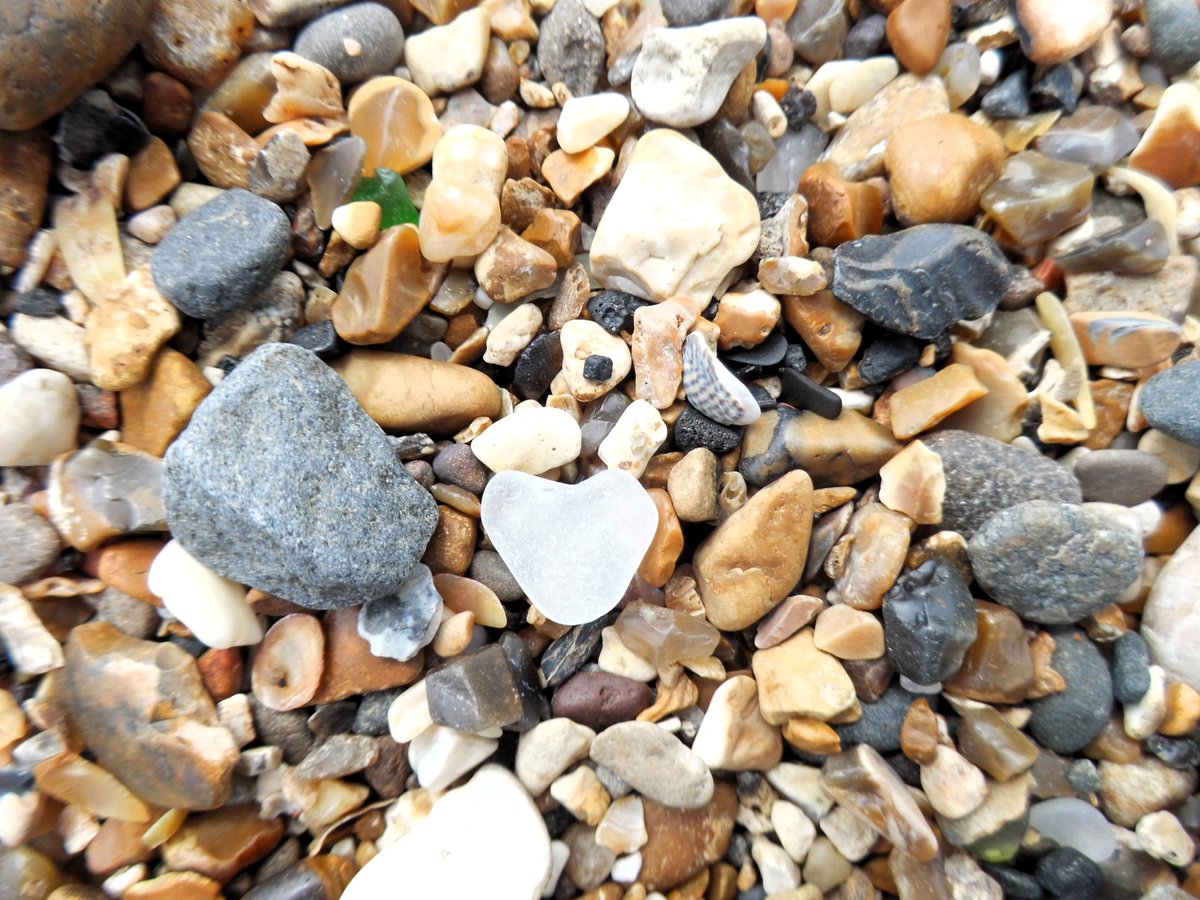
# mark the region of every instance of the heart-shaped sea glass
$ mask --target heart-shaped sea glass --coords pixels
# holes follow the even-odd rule
[[[624,595],[656,532],[658,516],[655,504],[637,480],[622,470],[606,470],[572,486],[516,471],[500,472],[489,481],[482,498],[482,523],[489,538],[531,603],[549,619],[564,626],[590,622],[611,611]]]

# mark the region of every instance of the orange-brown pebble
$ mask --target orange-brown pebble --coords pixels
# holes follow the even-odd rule
[[[823,610],[817,617],[814,628],[814,643],[817,648],[842,660],[863,660],[880,658],[885,652],[884,632],[880,620],[871,613],[842,604],[835,604]]]
[[[264,819],[259,817],[257,804],[244,804],[193,816],[162,847],[163,862],[171,869],[197,872],[224,883],[244,868],[260,859],[273,850],[283,836],[284,824],[280,818]]]
[[[155,606],[161,606],[161,599],[150,590],[147,583],[147,577],[150,565],[165,543],[159,538],[129,538],[106,546],[95,552],[95,574],[107,585]]]
[[[533,220],[520,234],[523,239],[544,250],[552,256],[559,268],[564,268],[572,264],[579,247],[579,240],[581,225],[579,217],[571,211],[562,209],[541,209],[534,213]]]
[[[718,345],[722,350],[735,347],[749,348],[757,345],[767,338],[774,329],[780,317],[781,310],[780,301],[765,290],[756,289],[749,291],[727,291],[719,300],[715,322],[720,330]]]
[[[88,871],[95,875],[106,875],[124,866],[146,861],[154,857],[155,851],[140,840],[146,829],[146,822],[124,822],[117,819],[108,819],[101,825],[100,829],[87,847],[85,858]]]
[[[798,750],[819,755],[825,755],[840,752],[842,748],[840,737],[835,729],[827,723],[808,716],[800,716],[789,719],[782,727],[783,739]]]
[[[124,206],[127,211],[135,212],[147,209],[163,200],[181,181],[181,175],[173,153],[161,138],[152,136],[147,144],[131,158],[124,191]]]
[[[493,241],[487,246],[475,261],[474,271],[480,287],[496,302],[511,303],[539,290],[549,287],[554,283],[558,266],[553,256],[545,250],[522,238],[506,226],[501,226]]]
[[[1124,728],[1123,720],[1120,714],[1114,714],[1105,725],[1098,736],[1082,750],[1083,755],[1093,759],[1122,764],[1134,763],[1143,757],[1141,743],[1128,735]]]
[[[1149,127],[1130,157],[1131,166],[1161,179],[1177,190],[1200,184],[1200,86],[1182,79],[1165,90]]]
[[[1052,667],[1052,657],[1056,646],[1054,638],[1047,632],[1039,632],[1029,646],[1034,670],[1034,680],[1026,695],[1026,699],[1037,699],[1066,690],[1067,683],[1063,676]]]
[[[918,75],[925,75],[934,69],[946,47],[951,27],[951,0],[903,0],[888,14],[886,26],[888,41],[896,56],[906,69]]]
[[[1090,430],[1089,435],[1082,445],[1090,449],[1106,449],[1115,437],[1123,431],[1134,391],[1134,384],[1110,379],[1097,379],[1090,384],[1097,422],[1096,427]]]
[[[976,378],[973,370],[968,365],[952,363],[931,376],[899,390],[890,399],[891,429],[898,440],[906,440],[934,426],[948,416],[988,393],[988,389]]]
[[[785,296],[781,298],[785,320],[796,330],[824,368],[833,373],[842,372],[851,361],[861,345],[864,319],[861,314],[836,299],[831,290],[821,290],[809,296]]]
[[[203,681],[214,701],[219,702],[239,692],[243,681],[244,669],[243,657],[240,648],[233,647],[224,649],[209,649],[197,659],[197,666]]]
[[[1167,685],[1165,695],[1166,717],[1160,725],[1158,731],[1164,735],[1177,736],[1190,733],[1200,722],[1200,693],[1186,683],[1173,681]]]
[[[937,719],[927,700],[922,697],[914,701],[910,706],[900,729],[900,747],[905,756],[920,765],[929,765],[933,763],[939,745]]]
[[[420,652],[410,660],[403,662],[374,656],[367,641],[358,634],[359,608],[352,607],[325,613],[323,624],[325,639],[325,658],[321,684],[311,702],[316,704],[329,703],[350,696],[403,686],[416,680],[424,668],[424,654]]]
[[[1006,156],[1002,140],[995,131],[960,114],[950,113],[921,119],[901,126],[889,138],[885,158],[891,191],[891,201],[896,217],[905,225],[939,222],[965,222],[978,212],[980,196],[999,176]]]
[[[201,114],[197,119],[187,139],[187,143],[198,168],[213,185],[223,188],[247,187],[248,169],[258,154],[260,148],[251,137],[229,117],[221,113],[209,111]]]
[[[475,519],[445,505],[439,505],[439,522],[421,560],[436,574],[445,573],[464,575],[469,568],[473,557],[477,533],[477,523]]]
[[[797,191],[808,200],[808,228],[811,239],[819,244],[832,247],[869,234],[877,234],[881,231],[884,213],[882,192],[873,184],[845,181],[835,163],[819,162],[808,168],[801,177]]]
[[[959,671],[944,683],[945,692],[989,703],[1017,703],[1023,700],[1034,680],[1034,665],[1021,618],[1007,608],[985,601],[976,601],[978,632],[976,640],[967,651]]]
[[[192,360],[170,347],[164,347],[157,355],[146,378],[140,383],[119,393],[122,418],[122,441],[155,456],[162,456],[170,444],[186,426],[197,406],[212,391],[212,386]]]
[[[654,502],[658,512],[658,526],[641,564],[638,569],[638,574],[655,587],[661,587],[666,583],[674,572],[676,563],[684,548],[684,535],[669,494],[661,488],[652,488],[646,492]]]
[[[574,204],[586,189],[604,177],[612,168],[615,157],[613,150],[597,145],[579,153],[568,153],[562,150],[556,150],[547,156],[541,167],[542,175],[561,201],[569,206]]]
[[[445,266],[429,262],[422,257],[417,227],[407,223],[386,229],[372,249],[357,258],[347,271],[342,289],[332,307],[332,320],[338,335],[348,342],[359,345],[385,343],[395,338],[422,311],[433,295],[445,274]]]
[[[1119,312],[1107,312],[1099,311],[1072,313],[1069,319],[1088,366],[1112,365],[1130,369],[1145,368],[1169,359],[1182,342],[1181,328],[1169,319],[1151,313],[1130,310]]]
[[[268,631],[256,651],[251,676],[252,689],[257,699],[271,710],[286,711],[305,706],[313,700],[322,679],[323,661],[326,654],[325,636],[318,618],[307,614],[291,614],[275,622]]]
[[[123,895],[124,900],[221,900],[221,882],[195,872],[186,872],[170,872],[138,883],[129,888]]]

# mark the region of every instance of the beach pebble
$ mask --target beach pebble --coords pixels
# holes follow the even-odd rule
[[[400,61],[404,44],[404,31],[397,17],[383,4],[367,2],[346,6],[314,19],[301,30],[294,43],[294,50],[298,55],[317,63],[331,72],[343,86],[353,85],[372,76],[389,74]]]
[[[594,92],[605,65],[605,41],[599,23],[585,5],[577,0],[567,0],[561,3],[555,3],[549,14],[540,21],[537,45],[537,59],[543,73],[549,83],[563,82],[573,96],[586,96]]]
[[[1178,365],[1156,374],[1147,382],[1141,394],[1140,401],[1142,413],[1153,427],[1186,444],[1200,448],[1200,362],[1189,362]]]
[[[608,92],[571,98],[563,105],[556,131],[559,146],[568,153],[579,153],[593,146],[624,122],[629,112],[629,101],[624,95],[613,92]]]
[[[645,797],[677,809],[696,809],[708,803],[713,797],[714,785],[711,773],[703,760],[671,734],[657,725],[647,722],[622,722],[611,726],[596,736],[589,752],[593,761],[610,769]]]
[[[29,466],[50,464],[59,454],[75,449],[81,413],[75,390],[70,378],[59,372],[46,369],[32,369],[22,373],[0,386],[0,422],[5,426],[0,432],[0,466]]]
[[[1080,629],[1064,628],[1050,631],[1056,643],[1050,665],[1066,680],[1066,690],[1034,701],[1031,705],[1032,713],[1029,724],[1030,733],[1042,746],[1061,754],[1077,752],[1093,740],[1106,725],[1113,702],[1111,675],[1107,663],[1093,642]]]
[[[476,457],[493,472],[514,471],[537,474],[571,461],[579,457],[581,437],[579,425],[573,417],[562,410],[544,407],[534,407],[521,410],[496,422],[471,442],[470,446]]]
[[[651,458],[667,439],[668,431],[659,411],[646,400],[636,400],[624,410],[614,426],[598,447],[597,455],[609,468],[624,471],[636,478],[640,478]]]
[[[257,644],[263,637],[263,628],[246,601],[246,590],[239,585],[216,574],[190,555],[179,542],[174,540],[167,543],[155,557],[148,574],[149,589],[162,599],[164,607],[185,625],[202,642],[215,649]]]

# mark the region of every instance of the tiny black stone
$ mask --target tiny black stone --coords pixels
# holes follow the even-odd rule
[[[807,367],[807,359],[803,345],[798,344],[789,344],[780,363],[781,367],[793,369],[800,372],[804,372]]]
[[[552,642],[543,653],[540,662],[540,675],[545,687],[553,687],[565,681],[585,665],[599,650],[602,630],[615,620],[615,615],[611,613],[594,621],[573,627],[568,633]]]
[[[587,307],[593,319],[611,334],[618,334],[623,330],[632,333],[634,325],[633,318],[635,310],[650,303],[631,294],[614,290],[604,290],[588,299]]]
[[[523,399],[533,399],[540,398],[548,392],[551,382],[562,368],[562,350],[559,331],[539,334],[518,355],[513,371],[513,388]]]
[[[1152,685],[1149,667],[1151,661],[1149,648],[1143,637],[1137,631],[1130,631],[1121,636],[1113,645],[1113,686],[1115,699],[1124,704],[1131,704],[1141,700]]]
[[[1038,862],[1035,870],[1037,881],[1048,891],[1056,896],[1077,895],[1095,896],[1102,880],[1102,873],[1098,865],[1077,849],[1069,847],[1060,847],[1043,856]]]
[[[798,408],[810,410],[825,419],[837,419],[842,411],[842,399],[830,389],[818,384],[793,368],[783,368],[780,372],[782,389],[780,399]]]
[[[1003,896],[1009,900],[1039,900],[1044,896],[1044,892],[1034,876],[1011,867],[991,864],[985,862],[980,865],[1002,888]]]
[[[612,376],[613,368],[613,362],[611,358],[603,355],[593,354],[587,357],[584,362],[583,373],[584,378],[593,381],[604,381]]]
[[[730,178],[753,193],[755,189],[755,183],[750,171],[750,157],[749,146],[737,127],[724,117],[710,122],[698,130],[701,146],[715,158]]]
[[[799,131],[803,129],[817,109],[817,101],[815,95],[808,91],[797,87],[793,84],[789,86],[780,103],[781,108],[785,115],[790,130]]]
[[[749,348],[734,348],[724,353],[722,357],[725,361],[747,366],[767,367],[778,365],[784,358],[789,348],[785,337],[780,331],[773,331],[761,343]]]
[[[335,329],[331,319],[303,326],[294,333],[289,342],[305,348],[322,358],[327,358],[342,352],[343,344]]]
[[[987,114],[995,118],[1013,119],[1028,115],[1032,111],[1028,90],[1028,77],[1025,69],[1018,69],[990,89],[982,98],[981,109]]]
[[[16,294],[16,311],[22,314],[39,318],[51,318],[57,316],[62,308],[60,295],[44,288],[35,288],[27,292]]]
[[[950,677],[960,668],[965,652],[976,639],[978,626],[974,600],[964,579],[956,567],[945,559],[935,558],[922,563],[918,568],[899,578],[885,596],[883,606],[886,645],[888,656],[899,672],[919,684],[936,684]]]
[[[225,355],[217,362],[217,367],[226,374],[232,372],[241,362],[240,358],[229,355]]]
[[[1145,742],[1146,749],[1153,753],[1157,758],[1170,767],[1182,770],[1193,768],[1200,764],[1200,747],[1195,740],[1187,738],[1172,738],[1156,734],[1149,737]]]
[[[729,426],[713,421],[687,404],[675,423],[674,436],[676,448],[685,453],[697,448],[704,447],[719,455],[730,452],[741,443],[741,429]]]
[[[868,385],[881,384],[916,365],[919,359],[922,347],[918,341],[901,335],[890,334],[873,341],[866,349],[859,364],[859,374]]]
[[[777,408],[778,404],[777,400],[764,388],[758,384],[749,384],[748,388],[761,411],[767,411]]]

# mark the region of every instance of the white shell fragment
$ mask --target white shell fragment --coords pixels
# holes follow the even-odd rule
[[[726,425],[749,425],[760,417],[761,411],[750,390],[721,363],[701,333],[693,332],[686,339],[684,353],[683,385],[688,402],[698,411],[713,420]]]

